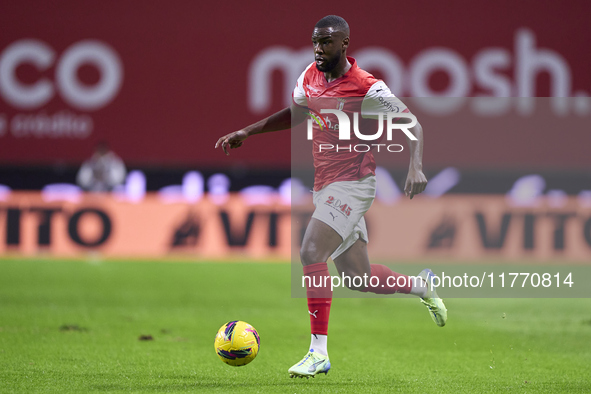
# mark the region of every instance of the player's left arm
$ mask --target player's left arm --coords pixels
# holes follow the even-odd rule
[[[411,200],[415,195],[424,191],[427,184],[427,179],[422,170],[423,146],[423,130],[421,124],[417,122],[415,126],[408,130],[415,136],[416,140],[412,140],[407,137],[408,144],[410,152],[410,160],[409,169],[406,180],[404,189],[405,195],[409,196]]]
[[[416,140],[407,139],[410,152],[410,163],[404,189],[405,194],[411,198],[425,190],[427,184],[427,180],[422,170],[423,148],[423,130],[421,125],[417,122],[415,126],[408,129],[416,138]],[[399,113],[410,112],[405,104],[394,95],[383,81],[376,81],[369,89],[364,98],[362,105],[362,117],[375,118],[379,113],[390,112]],[[410,119],[402,117],[394,120],[394,123],[409,123]]]

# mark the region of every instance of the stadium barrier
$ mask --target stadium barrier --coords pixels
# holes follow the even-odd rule
[[[277,195],[263,203],[235,194],[218,199],[208,196],[195,203],[168,203],[151,192],[140,202],[132,202],[113,196],[82,194],[77,200],[50,199],[37,192],[14,192],[0,201],[0,254],[15,256],[83,257],[97,254],[104,257],[159,258],[185,256],[195,260],[227,258],[270,259],[287,260],[297,256],[301,238],[314,207],[309,203],[291,206]],[[390,205],[376,201],[366,216],[370,240],[369,249],[373,260],[397,260],[438,259],[468,261],[491,258],[502,260],[529,259],[540,261],[548,260],[591,261],[591,203],[574,197],[566,197],[558,201],[542,197],[526,206],[517,205],[502,195],[448,195],[436,199],[420,196],[411,201],[404,199]]]

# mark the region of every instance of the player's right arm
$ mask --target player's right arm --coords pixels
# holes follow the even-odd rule
[[[218,139],[214,148],[221,146],[224,152],[228,155],[227,146],[231,149],[239,148],[243,144],[244,140],[252,135],[288,129],[293,125],[301,124],[306,119],[307,102],[306,95],[303,87],[305,74],[314,63],[311,63],[302,73],[298,79],[293,94],[293,98],[292,105],[268,117],[242,129],[226,135]]]
[[[226,155],[229,155],[227,148],[233,149],[238,148],[242,145],[245,139],[253,135],[258,134],[282,130],[291,128],[292,124],[299,124],[305,120],[305,113],[304,109],[296,105],[291,106],[283,109],[272,115],[242,129],[228,134],[218,139],[215,145],[215,149],[221,146]]]

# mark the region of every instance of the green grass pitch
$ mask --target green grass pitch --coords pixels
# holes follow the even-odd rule
[[[289,379],[287,369],[305,355],[309,344],[309,323],[305,300],[290,298],[290,268],[288,264],[256,263],[203,263],[113,262],[91,263],[75,261],[1,259],[0,264],[0,392],[147,392],[330,393],[393,392],[413,393],[556,392],[591,392],[591,299],[446,299],[449,312],[448,326],[437,328],[420,302],[414,299],[334,299],[329,332],[329,353],[333,367],[329,374],[310,379]],[[220,362],[213,348],[214,337],[220,325],[235,319],[245,320],[257,329],[261,337],[260,353],[252,363],[243,367],[230,367]],[[151,335],[153,340],[139,340],[140,335]]]

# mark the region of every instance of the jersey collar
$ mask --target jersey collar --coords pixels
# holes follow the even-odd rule
[[[334,85],[339,83],[355,72],[358,67],[356,61],[353,57],[347,56],[347,59],[351,65],[350,69],[342,76],[330,82],[327,82],[326,78],[325,78],[323,73],[318,70],[317,71],[321,73],[321,77],[325,87],[329,87],[334,86]]]

